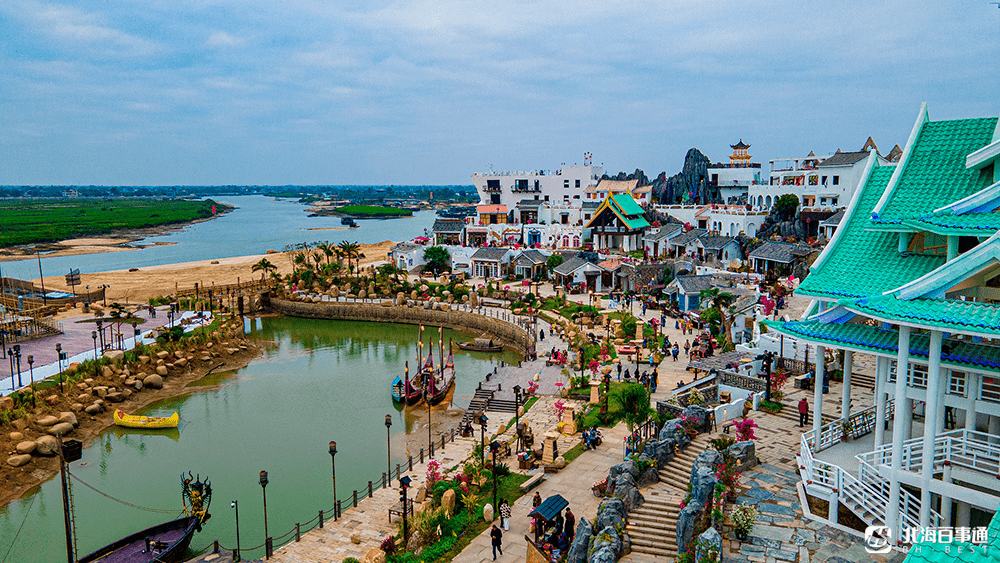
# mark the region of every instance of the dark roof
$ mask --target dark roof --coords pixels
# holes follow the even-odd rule
[[[573,257],[568,259],[554,269],[553,271],[561,275],[568,275],[570,274],[579,268],[588,264],[600,268],[600,267],[593,263],[578,257]]]
[[[470,259],[470,261],[474,260],[487,261],[501,261],[507,254],[510,250],[503,248],[479,248]]]
[[[821,220],[821,225],[838,225],[844,217],[846,209],[841,208],[833,215],[822,221]]]
[[[517,203],[515,207],[538,207],[542,205],[543,201],[539,200],[531,199],[523,199]]]
[[[752,145],[746,144],[740,139],[738,143],[735,145],[729,145],[734,149],[747,149]]]
[[[683,228],[683,224],[669,223],[659,228],[658,232],[652,233],[648,233],[643,237],[648,240],[660,240],[673,235]]]
[[[412,251],[417,249],[422,248],[422,246],[414,243],[406,242],[401,242],[392,246],[390,249],[391,252],[400,252],[404,253]]]
[[[665,267],[665,263],[647,263],[645,264],[636,264],[632,266],[627,274],[630,281],[633,287],[646,287],[658,284],[662,281]]]
[[[547,261],[547,257],[539,251],[535,249],[529,249],[521,252],[518,257],[519,260],[523,258],[529,260],[533,263],[543,263]]]
[[[678,235],[670,241],[673,244],[683,246],[688,244],[703,235],[707,235],[707,231],[702,229],[693,229],[685,233]]]
[[[716,250],[724,248],[729,242],[736,240],[733,237],[721,236],[704,235],[697,238],[706,249]]]
[[[794,260],[796,256],[802,254],[802,250],[797,244],[768,241],[751,252],[749,256],[750,259],[759,259],[772,261],[782,263],[790,263]]]
[[[436,233],[461,233],[464,227],[464,221],[453,219],[436,219],[432,231]]]
[[[703,290],[707,290],[712,288],[714,279],[713,275],[691,275],[689,276],[679,276],[674,279],[682,291],[687,294],[698,293]]]
[[[595,201],[584,201],[582,204],[582,209],[597,209],[600,205],[603,202]]]
[[[546,521],[550,521],[565,508],[570,504],[560,495],[556,494],[547,498],[537,507],[529,513],[528,517],[538,517]]]
[[[839,152],[819,163],[819,166],[847,166],[855,164],[867,157],[869,153],[865,151],[858,151],[856,152]]]

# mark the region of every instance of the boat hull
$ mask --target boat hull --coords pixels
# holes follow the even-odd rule
[[[120,410],[116,410],[114,414],[114,423],[118,426],[133,428],[159,429],[172,428],[176,428],[179,423],[179,416],[176,411],[169,417],[151,417],[134,415],[130,415]]]
[[[78,560],[78,563],[175,563],[183,560],[195,532],[200,530],[200,522],[196,516],[189,516],[148,528],[114,542]],[[166,543],[166,547],[161,550],[146,551],[147,538],[153,541],[161,541]]]
[[[475,343],[459,342],[457,345],[460,349],[468,351],[487,352],[502,352],[504,348],[500,345],[495,345],[491,346],[487,345],[480,345]]]

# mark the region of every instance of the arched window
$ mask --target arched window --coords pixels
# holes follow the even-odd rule
[[[563,247],[567,247],[569,246],[569,242],[570,240],[568,235],[564,235],[562,239],[562,245]]]
[[[573,238],[573,247],[575,248],[580,246],[580,238],[578,235],[574,235]]]
[[[767,196],[765,202],[766,200],[766,207],[770,207],[771,205],[771,197],[769,196]]]

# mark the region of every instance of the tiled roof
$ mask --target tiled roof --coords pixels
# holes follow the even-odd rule
[[[707,231],[700,229],[693,229],[685,233],[679,234],[670,240],[671,244],[679,246],[685,246],[701,236],[707,234]]]
[[[637,215],[641,216],[644,214],[644,210],[638,205],[632,197],[626,194],[618,194],[610,197],[611,203],[617,207],[619,211],[627,215]]]
[[[436,219],[432,231],[436,233],[461,233],[464,227],[464,221],[458,220]]]
[[[390,248],[390,252],[397,253],[404,253],[423,248],[423,246],[417,244],[406,242],[401,242],[394,245]]]
[[[506,205],[480,205],[476,208],[478,213],[496,214],[497,213],[507,213],[508,209]]]
[[[606,270],[611,271],[618,269],[621,266],[622,262],[620,259],[608,259],[598,263],[598,266]]]
[[[838,210],[835,214],[820,222],[821,225],[831,226],[834,225],[839,225],[842,220],[843,220],[846,210],[842,208]]]
[[[675,280],[681,291],[687,294],[700,293],[700,291],[711,289],[713,286],[714,277],[711,275],[693,275],[691,276],[677,276]]]
[[[479,248],[472,256],[469,260],[492,261],[501,261],[508,254],[509,250],[504,248]]]
[[[765,260],[783,263],[791,263],[801,251],[800,246],[796,244],[771,241],[767,241],[762,245],[751,252],[748,258]]]
[[[839,152],[819,163],[819,166],[848,166],[853,165],[866,158],[869,154],[867,151],[858,151],[856,152]]]
[[[654,233],[650,233],[647,231],[643,238],[650,241],[662,240],[675,234],[683,228],[683,225],[679,224],[670,224],[660,227],[658,231]]]
[[[597,265],[577,257],[572,257],[556,267],[553,271],[561,275],[569,275],[579,268],[589,264],[597,267]]]
[[[969,213],[957,215],[949,211],[942,211],[923,215],[917,219],[905,220],[904,224],[919,230],[923,230],[942,235],[990,236],[1000,229],[1000,212],[994,211],[986,213]]]
[[[620,181],[616,180],[601,180],[597,186],[595,191],[604,192],[609,192],[614,194],[621,193],[625,193],[630,191],[636,187],[638,183],[638,179]]]
[[[923,124],[897,184],[874,222],[882,224],[899,224],[905,219],[913,219],[985,188],[993,181],[976,170],[968,170],[965,165],[966,156],[990,143],[997,124],[997,117],[984,118],[927,122]]]
[[[535,208],[540,207],[544,202],[540,200],[530,199],[524,199],[516,203],[515,207],[520,208],[529,208],[533,207]]]
[[[594,201],[590,200],[592,201],[583,201],[582,204],[582,208],[586,210],[587,209],[594,209],[598,208],[601,204],[602,203],[598,201]]]
[[[812,267],[810,275],[805,278],[795,293],[819,297],[863,297],[896,288],[929,272],[942,264],[945,258],[917,255],[902,258],[898,251],[898,233],[865,230],[871,225],[869,217],[885,188],[894,170],[894,166],[874,167],[867,182],[858,191],[852,213],[842,220],[835,237],[827,251],[830,255],[819,264]]]
[[[1000,330],[1000,305],[959,300],[922,298],[909,300],[899,299],[892,295],[872,298],[860,299],[852,303],[845,303],[846,308],[852,311],[886,321],[918,324],[922,326],[933,326],[946,331],[966,331],[995,333]]]
[[[730,242],[736,240],[732,237],[724,236],[718,236],[704,235],[697,238],[704,248],[712,250],[716,250],[721,249]]]
[[[765,321],[767,326],[777,331],[816,343],[857,349],[873,353],[890,354],[898,354],[898,330],[886,330],[868,325],[847,323],[843,324],[808,321]],[[948,342],[953,344],[948,352],[941,352],[941,364],[948,366],[956,366],[960,369],[970,367],[987,371],[1000,372],[1000,347],[977,343],[949,339]],[[927,361],[929,346],[929,336],[924,333],[915,333],[910,336],[910,358]]]
[[[539,251],[535,249],[529,249],[521,252],[518,258],[525,258],[532,261],[534,263],[543,263],[547,261],[547,257]]]

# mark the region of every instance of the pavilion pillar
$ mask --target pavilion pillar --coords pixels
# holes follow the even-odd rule
[[[896,416],[894,417],[891,462],[889,503],[885,510],[887,527],[891,529],[891,537],[899,538],[902,530],[902,517],[899,509],[901,490],[899,478],[899,474],[902,470],[902,456],[905,421],[901,420],[901,410],[905,409],[906,378],[909,356],[910,335],[911,331],[910,327],[901,325],[899,329],[897,365],[894,398]]]
[[[980,387],[980,377],[977,373],[971,372],[966,372],[966,392],[965,415],[965,422],[964,426],[966,430],[976,431],[977,422],[976,403],[976,399],[979,395],[978,391]]]
[[[935,439],[937,432],[939,406],[943,400],[943,393],[944,387],[941,382],[941,354],[943,334],[940,330],[931,330],[930,335],[928,357],[928,376],[927,383],[921,459],[921,477],[922,481],[921,502],[919,514],[920,525],[924,527],[929,526],[932,495],[930,488],[930,483],[934,476],[934,463]]]
[[[876,422],[874,434],[874,445],[876,449],[884,443],[884,436],[886,417],[886,391],[888,367],[888,360],[880,356],[876,358],[876,377],[875,394]]]
[[[843,373],[842,398],[842,407],[841,412],[843,417],[847,420],[850,416],[851,402],[851,379],[853,367],[853,351],[846,349],[844,358]]]
[[[993,415],[989,415],[988,422],[988,432],[990,435],[989,439],[990,443],[997,443],[998,439],[1000,436],[1000,417]]]
[[[954,235],[947,235],[947,261],[951,261],[953,259],[957,257],[959,248],[959,237]]]
[[[944,527],[948,527],[952,526],[952,498],[942,495],[941,500],[941,519],[940,526]],[[952,477],[951,472],[952,468],[950,464],[946,464],[943,469],[942,481],[945,483],[952,483]]]
[[[825,372],[825,347],[818,344],[816,348],[817,354],[815,365],[816,367],[813,383],[814,393],[813,416],[813,422],[814,442],[813,451],[814,455],[820,452],[820,448],[822,420],[823,383]]]

